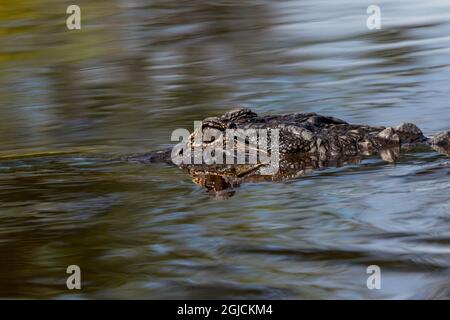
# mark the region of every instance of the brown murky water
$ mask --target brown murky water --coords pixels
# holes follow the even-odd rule
[[[450,298],[450,181],[448,159],[433,153],[405,154],[395,166],[371,157],[360,165],[327,170],[287,183],[246,184],[233,197],[222,202],[208,196],[184,173],[169,166],[129,164],[114,160],[117,156],[169,146],[171,132],[177,128],[192,128],[194,121],[219,114],[240,103],[252,106],[258,113],[312,111],[333,115],[353,122],[386,125],[409,121],[418,124],[428,135],[450,127],[450,1],[378,1],[382,16],[382,30],[368,30],[366,24],[368,1],[262,1],[138,1],[75,1],[82,9],[82,31],[67,31],[65,10],[72,1],[22,0],[0,2],[0,298],[151,298]],[[65,287],[67,265],[78,264],[82,270],[82,291],[70,291]],[[382,290],[368,290],[366,268],[373,263],[380,266],[382,273]]]

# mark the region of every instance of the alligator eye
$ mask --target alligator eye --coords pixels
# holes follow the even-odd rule
[[[212,138],[211,136],[209,140],[204,140],[204,142],[209,144],[210,143],[214,142],[215,141],[215,137],[213,135]]]

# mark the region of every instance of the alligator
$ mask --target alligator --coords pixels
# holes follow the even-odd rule
[[[338,118],[312,113],[297,113],[260,116],[248,108],[239,108],[230,111],[219,117],[206,118],[198,128],[177,149],[173,148],[127,157],[127,161],[144,163],[165,162],[171,164],[174,152],[182,155],[183,151],[197,147],[210,147],[219,148],[227,136],[224,132],[228,129],[266,129],[270,130],[278,129],[278,170],[272,174],[267,174],[263,169],[268,164],[258,163],[227,164],[183,163],[177,165],[185,170],[193,177],[193,181],[218,197],[227,197],[235,194],[233,189],[245,182],[272,181],[284,181],[294,179],[319,169],[360,163],[363,157],[378,154],[382,159],[391,163],[396,162],[402,151],[415,150],[430,150],[450,156],[450,130],[427,138],[416,125],[411,123],[403,123],[395,127],[375,126],[352,124]],[[259,148],[258,144],[248,138],[244,143],[238,144],[233,141],[233,149],[244,148],[247,156],[251,148]],[[217,130],[223,139],[210,138],[206,133],[210,130]],[[262,150],[270,155],[272,149]]]

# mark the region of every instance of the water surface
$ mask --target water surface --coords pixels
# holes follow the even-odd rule
[[[450,128],[450,3],[446,1],[378,1],[382,16],[382,30],[368,30],[366,25],[368,1],[299,0],[295,1],[232,0],[214,1],[77,1],[82,10],[82,31],[67,31],[65,23],[68,1],[20,0],[0,2],[0,298],[280,298],[285,299],[450,298],[450,170],[447,158],[432,152],[405,154],[395,166],[372,156],[356,166],[325,170],[294,181],[242,185],[231,199],[220,201],[208,195],[182,171],[162,164],[147,166],[116,161],[118,156],[160,148],[171,144],[170,135],[175,128],[193,129],[193,121],[220,114],[237,105],[251,106],[257,113],[316,112],[337,116],[351,122],[385,126],[414,121],[428,135]],[[78,264],[82,270],[82,291],[70,291],[65,287],[67,265]],[[368,290],[366,268],[374,263],[382,269],[382,290]]]

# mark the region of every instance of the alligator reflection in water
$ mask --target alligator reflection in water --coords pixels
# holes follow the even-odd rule
[[[281,182],[293,180],[305,176],[319,170],[323,170],[329,168],[338,168],[350,165],[359,165],[364,157],[349,157],[338,159],[322,160],[312,157],[302,157],[291,155],[281,157],[279,164],[279,171],[273,175],[267,175],[261,174],[257,167],[246,165],[236,165],[232,166],[226,165],[217,165],[208,169],[204,165],[192,166],[186,168],[189,175],[193,178],[193,182],[201,186],[207,192],[213,195],[217,198],[227,198],[235,194],[235,189],[246,183],[271,182]],[[395,162],[400,154],[400,148],[383,149],[379,153],[382,159],[391,163]]]

